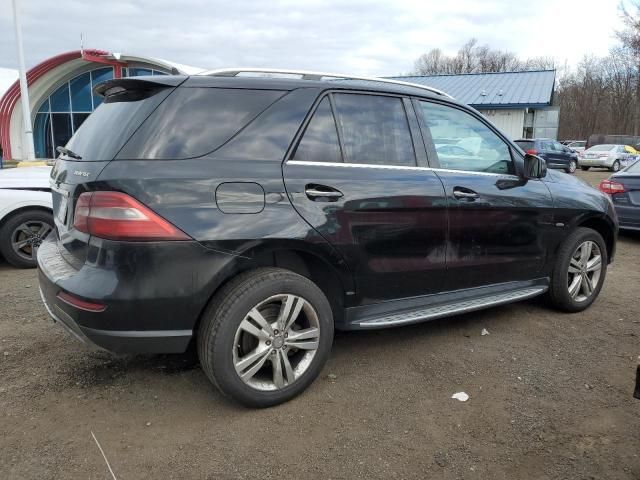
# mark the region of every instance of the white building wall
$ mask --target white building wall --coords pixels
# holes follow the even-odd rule
[[[498,109],[494,110],[479,110],[490,122],[503,132],[506,136],[512,140],[522,138],[523,132],[525,113],[525,109]]]

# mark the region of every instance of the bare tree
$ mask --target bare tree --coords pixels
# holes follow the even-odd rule
[[[443,53],[441,49],[435,48],[420,56],[414,63],[414,74],[423,75],[482,73],[533,70],[550,69],[554,68],[554,61],[549,57],[538,57],[521,60],[512,52],[492,49],[487,45],[479,45],[477,39],[473,38],[464,44],[455,56],[449,56]]]
[[[636,0],[631,2],[630,8],[622,0],[619,7],[625,28],[616,33],[623,46],[628,49],[634,60],[636,72],[640,72],[640,1]],[[636,75],[635,88],[635,109],[633,129],[633,135],[640,135],[640,75]]]

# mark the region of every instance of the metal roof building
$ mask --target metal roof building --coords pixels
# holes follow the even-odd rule
[[[510,138],[531,138],[535,137],[556,138],[559,113],[558,107],[552,107],[556,70],[535,71],[449,75],[389,77],[395,79],[430,86],[446,92],[458,100],[475,108],[486,116]]]

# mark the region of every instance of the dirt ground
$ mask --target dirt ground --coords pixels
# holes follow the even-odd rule
[[[184,356],[117,357],[87,350],[49,320],[39,300],[36,271],[15,270],[0,260],[0,479],[112,478],[91,433],[95,434],[118,479],[366,478],[521,479],[640,479],[640,401],[632,398],[635,370],[640,352],[640,317],[638,310],[640,283],[640,234],[620,237],[616,261],[608,270],[606,284],[597,302],[586,312],[571,315],[557,313],[536,300],[409,327],[374,332],[338,333],[330,360],[322,375],[303,395],[284,405],[266,410],[247,410],[223,400],[191,358]],[[578,173],[594,183],[609,175],[605,172]],[[465,403],[449,398],[454,392],[466,391],[471,398]],[[491,334],[481,336],[483,327]]]

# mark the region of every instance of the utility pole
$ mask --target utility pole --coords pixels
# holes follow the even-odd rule
[[[24,57],[21,26],[19,18],[18,5],[18,0],[12,0],[13,14],[16,41],[17,45],[19,66],[19,78],[21,97],[22,114],[24,127],[23,140],[23,159],[27,160],[31,160],[35,159],[34,145],[28,92]]]

